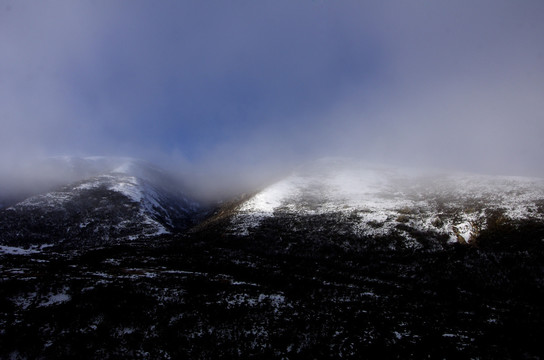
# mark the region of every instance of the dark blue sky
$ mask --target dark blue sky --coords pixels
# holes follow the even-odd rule
[[[39,2],[0,0],[0,112],[2,165],[32,156],[110,154],[143,157],[189,171],[209,171],[217,176],[237,177],[239,173],[265,173],[320,156],[333,155],[361,157],[371,160],[459,166],[478,170],[542,175],[544,120],[544,3],[537,1],[372,1],[70,1],[52,0]]]

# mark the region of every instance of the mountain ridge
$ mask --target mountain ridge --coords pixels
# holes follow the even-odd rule
[[[152,164],[139,159],[95,157],[60,157],[51,159],[49,165],[69,180],[80,178],[54,190],[32,196],[0,211],[0,239],[4,245],[58,243],[97,245],[184,232],[196,233],[209,231],[234,237],[272,236],[313,234],[316,238],[334,238],[360,248],[366,243],[381,242],[387,247],[412,249],[441,248],[447,244],[475,242],[482,232],[500,225],[517,226],[523,222],[544,223],[544,179],[506,176],[489,176],[386,166],[344,158],[326,158],[299,166],[291,174],[260,190],[208,207],[191,198],[168,173]]]
[[[190,227],[203,210],[200,204],[189,197],[178,188],[175,181],[167,173],[144,161],[127,158],[103,158],[61,158],[61,167],[84,175],[83,179],[61,186],[54,190],[31,196],[5,209],[0,210],[0,237],[3,243],[9,245],[23,244],[22,245],[51,243],[72,246],[93,246],[140,238],[147,238],[180,231]]]
[[[544,180],[537,178],[480,175],[382,166],[346,159],[328,158],[300,167],[290,175],[258,192],[229,211],[230,218],[225,225],[225,232],[237,236],[249,236],[268,231],[275,231],[279,234],[320,232],[324,236],[350,236],[365,241],[371,238],[404,238],[403,245],[409,248],[420,248],[424,237],[447,239],[447,243],[468,243],[476,240],[482,231],[491,228],[500,222],[514,226],[526,221],[544,223]],[[315,224],[303,225],[307,220]]]

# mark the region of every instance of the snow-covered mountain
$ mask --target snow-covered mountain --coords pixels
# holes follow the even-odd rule
[[[138,159],[97,157],[85,158],[62,157],[50,159],[46,166],[59,172],[70,182],[51,191],[32,196],[14,205],[0,211],[0,239],[5,244],[42,244],[46,243],[87,244],[101,244],[114,241],[159,235],[185,229],[194,224],[202,208],[199,204],[184,194],[178,183],[165,172],[149,163]]]
[[[0,244],[11,246],[34,244],[103,244],[129,239],[142,238],[191,229],[196,231],[213,229],[227,235],[265,239],[264,246],[279,239],[278,248],[289,248],[296,245],[329,242],[348,248],[365,247],[416,249],[440,248],[445,244],[454,242],[467,243],[475,242],[485,232],[515,228],[527,223],[544,224],[544,180],[536,178],[501,177],[407,169],[375,165],[348,159],[327,158],[300,167],[290,175],[250,197],[218,206],[216,214],[204,220],[206,209],[182,191],[178,182],[156,166],[138,159],[97,157],[87,158],[60,157],[51,159],[44,167],[67,179],[64,185],[28,198],[0,211]]]
[[[325,236],[343,235],[347,238],[374,239],[402,239],[402,247],[418,249],[430,239],[439,239],[443,242],[470,242],[476,240],[481,232],[505,224],[513,225],[528,221],[544,222],[544,180],[535,178],[483,176],[471,174],[425,171],[379,166],[347,159],[326,158],[299,168],[291,175],[259,192],[228,211],[229,233],[241,236],[250,236],[265,232],[279,234],[303,234]]]

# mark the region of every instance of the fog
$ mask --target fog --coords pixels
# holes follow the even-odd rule
[[[176,173],[195,191],[212,196],[241,192],[269,182],[298,165],[325,156],[343,156],[399,165],[442,167],[483,173],[544,176],[542,161],[544,157],[544,2],[527,0],[522,2],[494,0],[444,2],[428,1],[300,1],[167,2],[131,1],[60,1],[27,2],[0,0],[0,180],[4,193],[54,184],[67,174],[36,166],[36,160],[59,155],[82,156],[127,156],[145,159]]]

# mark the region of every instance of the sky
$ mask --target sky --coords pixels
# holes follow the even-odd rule
[[[346,156],[378,162],[416,166],[440,166],[487,173],[544,176],[544,14],[544,2],[537,0],[380,1],[330,0],[286,1],[280,0],[238,1],[46,0],[42,1],[0,0],[0,173],[32,158],[61,155],[109,155],[141,157],[182,173],[206,187],[216,188],[261,181],[300,163],[327,156]]]

